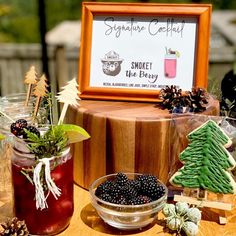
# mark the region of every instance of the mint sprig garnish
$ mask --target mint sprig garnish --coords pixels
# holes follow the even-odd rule
[[[44,134],[39,136],[34,133],[31,132],[26,129],[24,129],[27,135],[27,139],[25,140],[27,143],[27,147],[29,148],[30,152],[34,154],[36,160],[38,159],[45,158],[49,158],[53,156],[60,156],[62,152],[68,144],[68,139],[65,131],[59,126],[54,126],[52,124]]]

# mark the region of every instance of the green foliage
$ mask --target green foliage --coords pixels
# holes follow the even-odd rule
[[[0,0],[0,42],[14,42],[23,43],[21,42],[30,43],[39,43],[40,41],[39,23],[38,8],[38,1],[36,0],[27,1],[19,0]],[[46,12],[47,20],[46,18],[47,29],[49,30],[56,26],[59,22],[66,20],[79,20],[81,15],[81,2],[76,0],[51,0],[49,1],[45,1],[46,8]],[[4,6],[4,9],[8,9],[8,13],[7,11],[6,14],[1,14],[1,6]]]
[[[0,5],[0,17],[5,15],[9,13],[10,11],[11,10],[9,6],[5,5]]]
[[[6,138],[5,137],[4,135],[0,133],[0,141]]]
[[[221,81],[212,76],[209,76],[208,81],[208,93],[214,96],[219,100],[220,100],[221,94]]]
[[[0,42],[15,42],[36,43],[40,42],[39,24],[38,9],[38,0],[22,1],[24,0],[0,0]],[[69,20],[79,20],[81,17],[81,1],[75,0],[53,0],[47,1],[45,0],[46,10],[46,17],[47,30],[50,30],[62,21]],[[195,2],[206,3],[210,3],[214,5],[214,9],[236,9],[236,1],[232,0],[201,0],[197,1],[185,0],[150,0],[144,2],[169,3],[191,3]],[[96,2],[142,2],[135,0],[99,0]]]
[[[47,158],[49,158],[53,156],[60,156],[61,153],[65,148],[67,146],[68,140],[67,136],[63,129],[59,126],[50,126],[46,133],[42,135],[39,137],[35,134],[25,129],[24,131],[26,132],[28,137],[26,140],[28,143],[28,147],[30,151],[34,154],[36,159]]]
[[[59,23],[62,21],[69,20],[80,20],[81,16],[81,5],[82,7],[81,1],[75,0],[60,0],[60,2],[57,0],[52,0],[48,1],[45,1],[46,7],[47,22],[47,26],[48,30],[52,29],[54,27]],[[52,13],[53,11],[53,15]]]
[[[38,22],[37,9],[36,1],[30,1],[10,0],[6,1],[0,0],[0,7],[4,3],[7,8],[8,6],[8,14],[1,16],[0,25],[0,39],[10,43],[12,41],[17,42],[39,42]]]

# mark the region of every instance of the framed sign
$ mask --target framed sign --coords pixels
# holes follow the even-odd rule
[[[208,68],[208,57],[211,11],[211,5],[207,4],[157,4],[127,3],[105,3],[83,2],[82,9],[82,24],[79,69],[79,87],[82,99],[116,100],[137,101],[157,101],[160,89],[168,85],[174,85],[188,92],[193,87],[207,88]]]

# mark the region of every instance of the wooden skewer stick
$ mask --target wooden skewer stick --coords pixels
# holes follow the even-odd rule
[[[14,122],[14,120],[6,114],[0,110],[0,114],[1,114],[7,118],[11,121]]]
[[[39,95],[36,100],[36,102],[33,116],[34,118],[34,120],[37,115],[39,108],[41,100],[41,98]]]
[[[232,204],[228,203],[214,201],[206,200],[199,200],[195,198],[184,196],[179,195],[175,195],[174,197],[174,201],[184,202],[198,206],[203,207],[208,207],[223,210],[228,210],[228,211],[232,210]]]
[[[24,106],[25,105],[27,108],[28,104],[29,101],[32,88],[32,86],[30,83],[27,90],[27,94],[26,99]]]
[[[62,109],[58,123],[58,124],[62,124],[67,110],[69,105],[70,104],[66,103],[63,105],[63,109]]]

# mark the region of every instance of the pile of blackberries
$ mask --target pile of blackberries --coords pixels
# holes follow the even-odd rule
[[[165,193],[165,188],[160,183],[155,176],[148,174],[139,175],[136,179],[130,179],[123,173],[118,173],[113,180],[107,180],[99,185],[95,191],[95,195],[99,198],[105,201],[116,204],[129,205],[139,205],[149,203],[158,199],[162,197]]]
[[[30,131],[32,133],[37,134],[35,135],[40,136],[40,133],[36,127],[29,125],[28,124],[26,120],[24,119],[20,119],[16,121],[17,122],[12,123],[10,129],[12,134],[13,133],[15,136],[26,139],[29,137],[27,137],[27,133],[24,131],[26,130]]]

